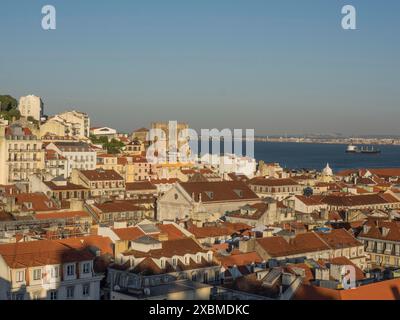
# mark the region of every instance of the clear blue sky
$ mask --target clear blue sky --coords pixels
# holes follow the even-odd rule
[[[152,120],[185,120],[194,128],[255,128],[257,134],[295,133],[400,134],[400,40],[400,0],[274,0],[120,0],[112,1],[50,0],[46,1],[26,0],[0,0],[0,93],[18,96],[32,93],[43,97],[46,113],[50,115],[66,109],[75,108],[89,113],[94,124],[111,126],[126,131],[149,124]],[[53,4],[57,10],[57,31],[43,31],[41,27],[41,7],[46,4]],[[341,27],[341,7],[346,4],[353,4],[357,10],[357,31],[344,31]]]

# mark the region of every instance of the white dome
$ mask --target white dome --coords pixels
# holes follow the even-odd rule
[[[333,172],[329,165],[329,163],[327,163],[327,166],[323,169],[322,174],[325,176],[333,176]]]

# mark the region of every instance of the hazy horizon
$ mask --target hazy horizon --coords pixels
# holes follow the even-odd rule
[[[193,128],[231,128],[254,129],[257,136],[273,135],[340,134],[344,136],[377,135],[400,135],[400,95],[398,91],[400,84],[400,45],[398,39],[400,23],[397,16],[400,6],[397,0],[377,1],[305,0],[300,3],[294,0],[267,1],[255,0],[184,1],[180,0],[160,1],[116,1],[108,3],[52,0],[48,3],[36,0],[27,1],[3,0],[1,4],[2,12],[8,12],[0,20],[0,34],[3,44],[0,53],[0,94],[9,94],[18,99],[22,95],[33,94],[41,96],[44,101],[46,114],[50,115],[66,110],[74,109],[89,113],[93,126],[109,126],[125,132],[148,125],[153,121],[177,120],[186,122]],[[57,8],[57,30],[45,31],[41,29],[41,7],[47,3]],[[357,30],[342,30],[341,25],[341,7],[348,3],[357,8]]]

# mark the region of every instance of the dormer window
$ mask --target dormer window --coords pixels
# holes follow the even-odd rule
[[[27,202],[23,204],[25,205],[27,209],[32,209],[33,205],[32,206],[32,202]]]
[[[383,227],[382,228],[382,236],[385,237],[387,236],[390,230],[389,228]]]
[[[172,261],[172,263],[174,267],[177,266],[177,258],[173,258]]]
[[[370,229],[370,226],[366,225],[363,226],[363,231],[364,233],[368,233]]]
[[[237,197],[243,198],[243,190],[237,189],[234,190],[234,192],[239,196]]]
[[[211,191],[207,191],[204,193],[206,193],[208,197],[212,200],[214,199],[214,193]]]

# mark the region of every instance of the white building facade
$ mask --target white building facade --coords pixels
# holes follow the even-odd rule
[[[31,117],[35,119],[36,120],[40,121],[43,115],[43,103],[41,98],[34,95],[29,95],[27,96],[21,97],[19,101],[18,109],[23,117]]]

